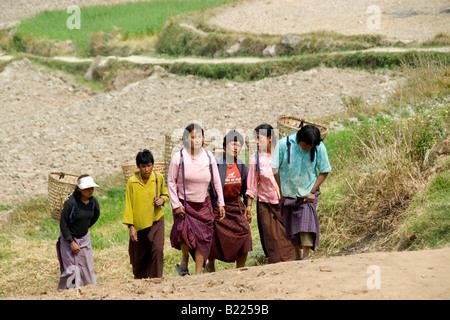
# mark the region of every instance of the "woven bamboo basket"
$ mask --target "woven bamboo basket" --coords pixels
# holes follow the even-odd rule
[[[62,174],[59,172],[50,172],[48,178],[48,199],[50,208],[51,216],[54,220],[59,220],[64,203],[72,193],[76,187],[78,176],[70,174]]]
[[[325,138],[329,131],[327,127],[321,124],[311,122],[301,118],[290,116],[280,116],[277,121],[277,127],[279,131],[280,138],[290,135],[296,132],[300,129],[301,123],[303,120],[303,125],[315,125],[319,129],[322,139],[326,139]]]
[[[132,175],[137,172],[139,172],[138,167],[137,169],[136,163],[131,163],[133,164],[128,164],[122,165],[123,172],[126,183]],[[153,168],[153,170],[159,172],[164,175],[165,175],[165,163],[163,162],[155,162]]]
[[[165,136],[165,142],[164,161],[165,173],[167,174],[168,172],[170,163],[173,155],[183,147],[182,144],[182,136],[176,137],[171,136],[173,135],[167,134]],[[165,174],[165,178],[167,181],[167,177]]]

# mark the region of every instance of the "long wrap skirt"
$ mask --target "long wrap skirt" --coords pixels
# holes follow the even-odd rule
[[[164,260],[163,262],[164,238],[164,217],[161,217],[159,220],[154,222],[152,226],[144,229],[137,232],[138,242],[129,241],[129,251],[130,261],[135,279],[150,278],[161,278],[163,275],[163,268]]]
[[[285,198],[285,202],[281,207],[287,237],[291,240],[294,245],[301,245],[300,236],[299,237],[300,232],[307,232],[313,234],[314,244],[312,250],[319,246],[319,222],[316,209],[319,197],[321,193],[318,189],[315,194],[315,201],[312,203],[307,203],[303,201],[303,198],[291,199],[293,198]]]
[[[206,262],[206,260],[209,256],[211,248],[214,230],[214,219],[212,205],[209,196],[208,196],[203,203],[198,203],[186,201],[185,212],[187,213],[181,217],[174,213],[173,211],[174,221],[170,235],[171,245],[175,248],[180,250],[182,243],[186,244],[189,248],[192,256],[195,260],[195,249],[198,247]],[[179,200],[183,203],[182,199]]]
[[[285,261],[291,261],[295,259],[295,250],[293,244],[286,236],[283,219],[280,209],[279,204],[273,204],[261,202],[258,201],[257,206],[257,219],[261,242],[264,252],[269,259],[269,263],[275,263]]]
[[[212,246],[209,258],[212,259],[218,259],[227,262],[233,262],[237,260],[238,256],[247,253],[252,250],[252,242],[250,226],[244,215],[245,211],[245,207],[240,198],[237,198],[232,200],[225,199],[225,208],[226,214],[224,219],[220,220],[219,221],[218,208],[214,208],[215,217],[214,226],[215,224],[215,229]]]
[[[87,234],[80,238],[74,240],[80,248],[80,252],[78,254],[74,254],[71,249],[69,242],[65,240],[61,233],[59,235],[58,240],[56,245],[57,255],[59,261],[61,274],[59,278],[58,289],[79,288],[79,287],[91,284],[96,284],[96,277],[94,272],[93,255],[92,247],[89,232]]]

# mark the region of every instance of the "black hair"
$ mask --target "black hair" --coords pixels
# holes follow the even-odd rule
[[[243,147],[244,141],[243,137],[238,131],[234,130],[230,130],[226,135],[223,140],[223,148],[225,149],[227,144],[231,142],[239,142]]]
[[[203,147],[204,139],[204,131],[200,125],[195,123],[192,123],[186,127],[183,133],[182,140],[183,145],[186,149],[187,148],[189,147],[189,143],[187,141],[190,135],[190,133],[194,130],[203,132],[202,133],[203,141],[202,145]]]
[[[154,164],[154,158],[152,154],[148,149],[144,149],[143,151],[138,152],[137,156],[136,157],[136,164],[138,168],[140,164],[150,164],[148,163]]]
[[[298,143],[303,142],[314,147],[311,150],[311,161],[314,161],[315,154],[316,152],[316,148],[322,141],[323,140],[320,135],[320,131],[316,126],[312,125],[307,125],[303,127],[297,132],[296,138],[296,142]]]
[[[258,126],[257,126],[254,131],[257,133],[266,137],[271,137],[272,139],[272,144],[276,145],[276,138],[274,128],[269,124],[262,124]]]
[[[274,146],[276,145],[277,141],[273,127],[269,124],[262,124],[258,126],[257,126],[254,131],[260,135],[262,135],[268,138],[271,137],[271,145]],[[260,172],[259,154],[259,150],[256,151],[256,152],[256,170],[259,174]]]

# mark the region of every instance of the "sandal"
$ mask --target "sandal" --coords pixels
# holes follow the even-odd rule
[[[180,276],[191,275],[189,274],[189,270],[186,266],[186,268],[179,267],[181,266],[178,264],[177,264],[176,263],[175,268]]]

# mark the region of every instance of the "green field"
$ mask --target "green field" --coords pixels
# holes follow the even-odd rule
[[[37,14],[36,16],[23,20],[19,26],[16,33],[16,39],[28,39],[33,38],[37,39],[72,40],[75,44],[77,51],[84,52],[88,51],[90,36],[95,32],[102,31],[109,34],[118,28],[123,39],[127,39],[147,35],[154,35],[161,31],[165,22],[171,17],[184,13],[207,9],[235,1],[235,0],[167,0],[163,1],[156,1],[118,4],[109,6],[98,6],[80,7],[80,29],[69,29],[67,26],[67,20],[73,15],[65,10],[45,11]]]
[[[318,209],[321,232],[320,249],[313,253],[313,258],[372,250],[402,250],[432,248],[450,243],[450,163],[448,155],[437,153],[448,138],[450,119],[450,71],[448,53],[382,53],[330,54],[314,52],[257,64],[176,64],[164,67],[170,72],[182,75],[249,81],[320,67],[363,69],[367,70],[390,69],[403,73],[409,82],[397,91],[388,102],[375,106],[367,106],[361,97],[349,97],[344,101],[345,111],[328,119],[319,119],[325,124],[338,123],[340,130],[330,130],[325,142],[333,169],[324,183]],[[15,205],[0,204],[0,211],[9,213],[9,219],[0,230],[0,297],[35,294],[55,290],[58,281],[59,269],[55,246],[59,232],[59,223],[50,218],[49,205],[46,197],[24,199]],[[209,8],[232,2],[232,0],[189,0],[181,1],[167,0],[81,8],[81,28],[71,30],[65,25],[69,15],[65,10],[43,12],[23,21],[18,27],[13,39],[16,49],[28,39],[73,40],[79,53],[89,55],[91,34],[101,31],[109,34],[117,29],[124,40],[159,34],[167,20],[175,15]],[[90,231],[94,254],[94,266],[99,284],[115,280],[124,281],[133,278],[128,255],[128,232],[122,221],[125,197],[125,182],[121,173],[117,173],[97,182],[102,186],[95,191],[101,207],[101,217]],[[165,218],[165,234],[164,277],[178,276],[173,265],[181,260],[181,251],[171,248],[169,235],[173,221],[170,205],[164,206]],[[216,44],[223,40],[211,34],[205,43],[196,43],[197,38],[191,38],[192,48],[182,41],[172,48],[173,42],[161,43],[162,49],[173,48],[165,54],[192,54],[192,50],[205,50],[205,55],[216,52]],[[35,63],[46,66],[51,70],[61,70],[81,80],[90,63],[67,63],[41,57],[31,57]],[[255,207],[251,226],[253,249],[247,261],[247,267],[267,263],[262,251],[257,226]],[[139,67],[131,64],[117,63],[109,70],[112,75],[119,70]],[[217,262],[216,269],[234,268],[234,264]],[[98,88],[105,88],[108,79],[97,78]],[[174,26],[165,40],[179,31]],[[316,50],[327,52],[330,48],[323,46]],[[254,48],[256,41],[249,43],[248,48]],[[190,269],[195,270],[191,258]],[[189,35],[181,35],[181,41]]]

